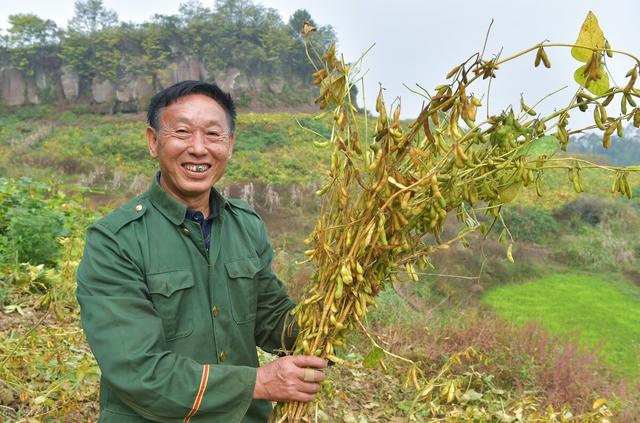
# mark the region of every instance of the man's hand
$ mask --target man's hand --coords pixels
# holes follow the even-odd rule
[[[295,401],[308,402],[313,400],[316,394],[321,388],[319,383],[326,378],[322,369],[326,368],[327,362],[323,359],[313,356],[285,356],[257,369],[256,383],[252,399],[263,399],[275,401]]]

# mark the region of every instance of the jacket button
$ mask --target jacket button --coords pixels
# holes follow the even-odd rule
[[[181,228],[181,233],[186,236],[189,236],[190,234],[190,232],[188,228],[184,227]]]
[[[226,353],[223,351],[219,353],[219,362],[224,362],[226,357]]]
[[[212,314],[212,315],[214,318],[218,315],[219,311],[220,310],[216,307],[218,306],[213,306],[211,310]]]
[[[139,204],[135,206],[135,211],[139,212],[142,211],[143,207],[141,204]]]

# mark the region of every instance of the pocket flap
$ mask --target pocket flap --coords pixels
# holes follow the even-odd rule
[[[174,271],[164,272],[155,274],[147,275],[147,282],[150,294],[159,294],[163,296],[168,297],[178,290],[189,288],[194,286],[194,279],[191,270],[178,270]]]
[[[257,257],[234,261],[226,263],[225,264],[226,269],[229,277],[233,279],[238,278],[253,278],[257,272],[261,269],[263,265],[261,260]]]

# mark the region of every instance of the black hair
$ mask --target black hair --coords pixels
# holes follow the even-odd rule
[[[215,100],[224,110],[227,116],[230,132],[233,133],[235,128],[236,111],[234,103],[230,95],[222,90],[217,84],[200,81],[188,80],[179,82],[159,92],[151,98],[147,114],[148,124],[158,132],[160,128],[160,115],[163,108],[176,102],[179,98],[193,94],[203,94]]]

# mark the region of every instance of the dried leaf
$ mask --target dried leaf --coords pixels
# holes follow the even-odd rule
[[[302,32],[303,37],[306,39],[310,33],[316,31],[317,29],[307,21],[305,21],[303,25]]]

